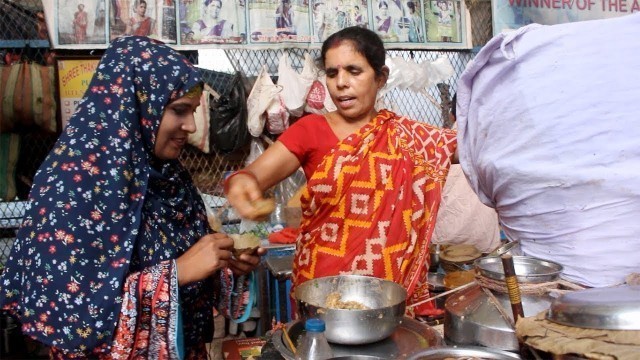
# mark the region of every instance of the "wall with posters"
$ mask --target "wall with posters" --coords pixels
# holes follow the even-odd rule
[[[493,26],[493,33],[497,34],[503,31],[513,30],[525,25],[536,23],[547,25],[609,18],[621,16],[640,11],[640,0],[492,0]]]
[[[209,47],[236,48],[319,48],[323,40],[336,31],[349,26],[359,26],[366,27],[378,33],[389,49],[470,49],[469,15],[463,0],[54,0],[43,3],[54,48],[73,49],[104,48],[115,38],[128,35],[143,35],[158,39],[179,49],[196,49]]]

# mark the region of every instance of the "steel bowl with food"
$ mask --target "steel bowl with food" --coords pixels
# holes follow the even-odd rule
[[[373,277],[354,275],[339,275],[312,279],[297,286],[294,293],[300,315],[303,319],[312,318],[319,318],[325,321],[326,327],[325,334],[329,342],[341,344],[354,345],[372,343],[384,339],[391,335],[402,321],[405,312],[407,293],[402,286],[394,282]]]

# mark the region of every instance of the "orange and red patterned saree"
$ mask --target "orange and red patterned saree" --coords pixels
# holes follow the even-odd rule
[[[437,128],[401,117],[382,109],[373,121],[343,140],[327,155],[309,180],[301,201],[303,214],[293,270],[294,285],[314,278],[342,274],[354,274],[372,276],[394,281],[403,285],[409,292],[409,306],[429,297],[425,280],[429,253],[428,248],[441,198],[441,192],[456,145],[456,131]]]

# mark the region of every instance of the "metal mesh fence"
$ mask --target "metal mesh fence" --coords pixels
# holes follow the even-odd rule
[[[385,102],[393,111],[417,120],[443,126],[449,109],[449,98],[455,91],[455,84],[466,65],[473,57],[474,51],[447,51],[389,50],[387,56],[411,59],[418,63],[443,56],[448,58],[457,74],[441,84],[425,89],[425,93],[415,93],[409,90],[394,89],[386,95]],[[0,0],[0,65],[7,55],[21,57],[42,63],[46,62],[51,52],[48,41],[42,39],[42,0]],[[14,201],[0,202],[0,266],[5,262],[24,211],[25,201],[35,171],[55,142],[57,136],[37,133],[21,133],[21,147],[17,178],[18,197]],[[203,193],[209,195],[205,200],[212,206],[224,209],[222,187],[224,175],[242,167],[249,152],[248,146],[231,154],[223,155],[214,153],[205,154],[188,147],[181,156],[181,160],[191,173],[195,183]],[[272,76],[277,76],[278,62],[283,53],[288,53],[293,68],[302,69],[305,49],[255,50],[235,49],[224,51],[234,68],[250,80],[256,76],[264,64]],[[472,45],[477,48],[487,42],[491,36],[491,11],[490,0],[467,0],[472,19]],[[237,231],[237,221],[227,219],[228,231]],[[195,63],[199,61],[196,52],[187,52],[187,56]],[[89,55],[92,51],[68,51],[70,55]],[[311,50],[312,57],[317,58],[319,50]]]

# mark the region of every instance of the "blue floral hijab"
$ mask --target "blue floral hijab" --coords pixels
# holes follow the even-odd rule
[[[177,258],[202,236],[209,232],[203,203],[188,174],[178,161],[159,161],[153,154],[156,137],[165,106],[202,83],[199,74],[183,55],[145,37],[125,37],[114,41],[103,56],[83,100],[36,175],[30,195],[30,207],[23,220],[0,283],[0,304],[20,318],[25,333],[46,344],[67,350],[103,348],[107,352],[121,310],[124,282],[131,273]],[[211,284],[207,281],[179,287],[184,325],[185,346],[198,342],[210,332],[212,300],[202,294],[212,295]]]

